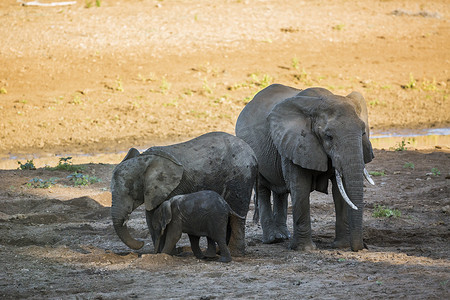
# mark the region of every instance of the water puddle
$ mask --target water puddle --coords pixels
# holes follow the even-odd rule
[[[371,134],[371,142],[374,149],[380,149],[393,150],[401,148],[410,150],[415,149],[450,149],[450,128],[437,128],[435,129],[411,130],[407,129],[401,130],[379,131],[373,131]],[[67,154],[55,156],[54,154],[40,155],[29,154],[29,155],[12,156],[4,158],[0,158],[0,169],[17,169],[19,166],[18,161],[24,164],[29,160],[33,160],[34,165],[38,168],[49,166],[56,166],[61,158],[71,156],[71,160],[73,164],[103,163],[108,164],[117,164],[125,157],[126,151],[114,153],[84,154],[77,154],[73,155]],[[138,149],[142,151],[146,149]]]
[[[450,128],[435,128],[433,129],[427,129],[413,130],[407,129],[383,131],[372,131],[370,140],[374,149],[380,149],[393,150],[401,148],[411,149],[429,149],[450,148]]]

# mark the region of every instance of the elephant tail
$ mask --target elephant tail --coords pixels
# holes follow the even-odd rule
[[[254,209],[253,222],[258,225],[260,216],[259,211],[258,194],[259,194],[258,189],[259,191],[258,184],[258,179],[259,175],[257,175],[254,189],[255,191],[253,199],[254,203]]]
[[[243,220],[247,219],[246,218],[246,216],[242,216],[238,214],[227,204],[229,211],[230,215],[236,216],[237,217]]]

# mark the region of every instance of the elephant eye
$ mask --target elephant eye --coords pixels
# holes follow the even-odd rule
[[[329,134],[325,134],[326,139],[330,141],[333,140],[333,136],[332,136]]]

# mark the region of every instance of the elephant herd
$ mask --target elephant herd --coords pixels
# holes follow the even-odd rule
[[[216,256],[216,242],[220,251],[220,262],[231,261],[230,250],[233,255],[245,255],[245,218],[248,212],[252,193],[255,189],[255,214],[261,221],[264,243],[273,243],[289,239],[291,249],[306,250],[315,248],[311,235],[310,208],[310,192],[315,191],[327,193],[330,179],[336,215],[334,248],[348,248],[357,251],[366,247],[363,241],[363,178],[374,184],[364,166],[374,158],[370,140],[367,108],[363,96],[356,91],[346,96],[336,95],[323,88],[310,88],[302,90],[278,84],[273,84],[262,90],[244,107],[237,120],[235,136],[222,132],[211,132],[183,143],[150,148],[142,153],[132,147],[121,163],[114,169],[111,184],[112,201],[111,214],[116,234],[131,249],[140,249],[145,243],[132,237],[126,225],[127,220],[132,211],[142,204],[145,205],[146,219],[156,252],[172,254],[182,231],[188,234],[194,255],[199,258]],[[293,229],[292,235],[286,225],[289,193],[292,201],[293,213]],[[198,242],[201,236],[207,236],[208,246],[204,255],[200,249]]]

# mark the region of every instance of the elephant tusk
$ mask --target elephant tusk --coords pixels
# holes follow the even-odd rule
[[[364,169],[364,176],[367,181],[372,185],[375,185],[375,183],[372,178],[370,174],[369,173],[365,167]]]
[[[352,209],[357,210],[359,209],[351,202],[351,201],[347,195],[344,188],[341,176],[338,171],[338,170],[335,169],[335,172],[337,184],[340,192],[342,196],[345,201]]]

